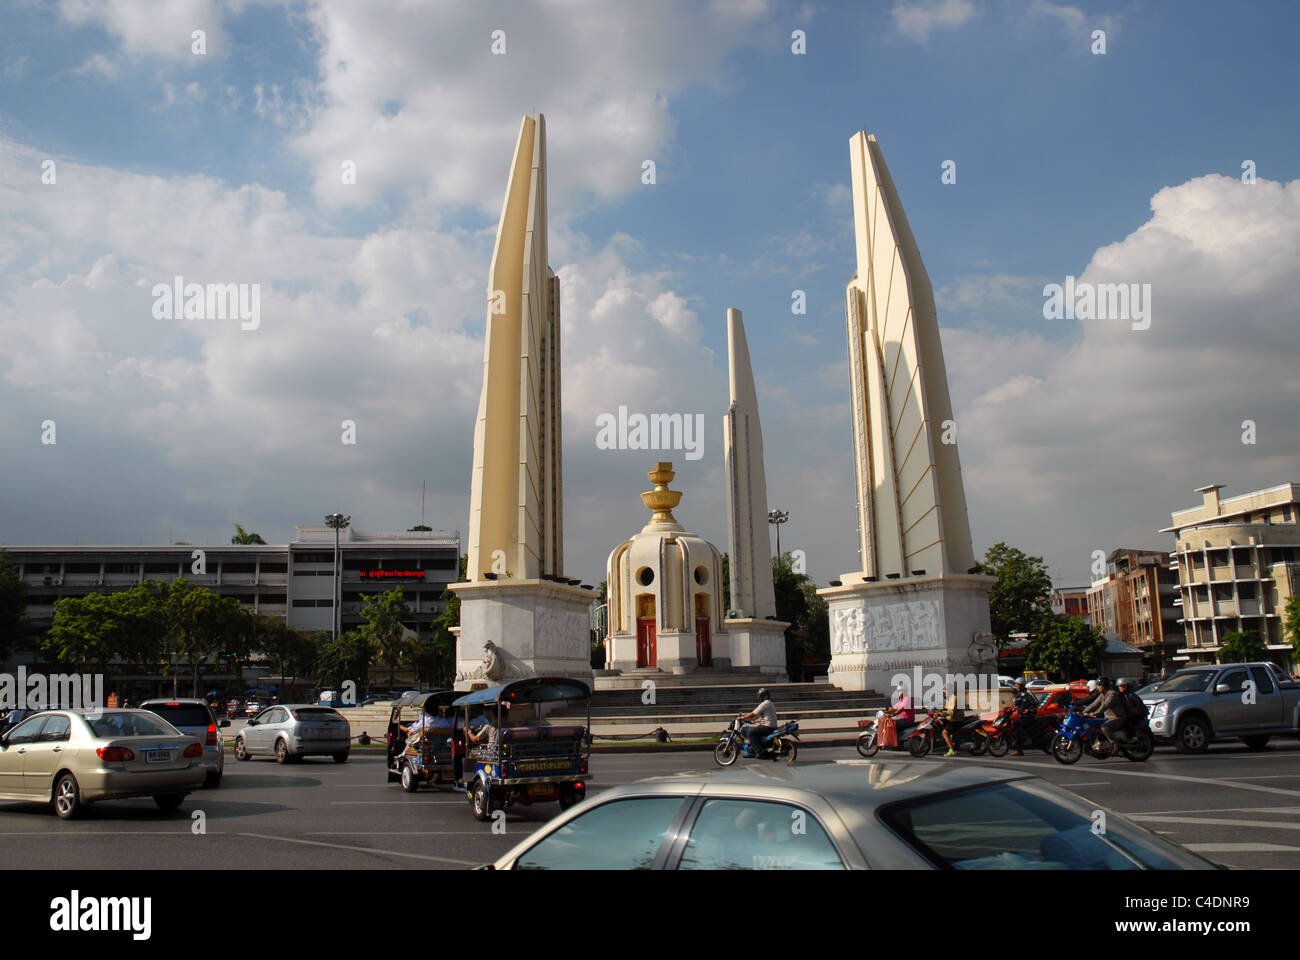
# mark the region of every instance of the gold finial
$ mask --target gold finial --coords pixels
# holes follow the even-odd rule
[[[648,477],[655,486],[654,490],[641,493],[641,497],[645,506],[653,511],[651,523],[677,523],[671,511],[678,505],[683,495],[683,492],[669,490],[667,486],[675,476],[671,462],[659,462],[653,470],[648,473]]]

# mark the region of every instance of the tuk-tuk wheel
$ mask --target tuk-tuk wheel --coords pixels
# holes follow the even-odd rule
[[[561,787],[559,802],[560,810],[566,810],[578,803],[585,797],[585,790],[581,791],[569,786]]]
[[[475,782],[471,790],[470,799],[475,818],[485,822],[491,819],[490,798],[487,790],[483,782],[480,780]]]
[[[419,781],[414,773],[410,763],[403,763],[400,776],[402,786],[405,791],[411,793],[417,792],[419,787]]]

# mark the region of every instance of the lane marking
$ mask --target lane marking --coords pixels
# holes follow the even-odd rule
[[[1188,815],[1197,815],[1213,813],[1248,813],[1295,815],[1300,813],[1300,807],[1264,807],[1258,808],[1242,807],[1234,808],[1198,808],[1183,810],[1176,809],[1151,811],[1145,810],[1140,812],[1149,815],[1169,814]]]
[[[1197,853],[1224,853],[1239,852],[1243,853],[1282,852],[1300,852],[1300,847],[1277,844],[1244,842],[1238,843],[1224,842],[1222,843],[1182,844],[1186,848]]]
[[[1300,830],[1300,823],[1276,821],[1257,821],[1223,818],[1212,818],[1147,814],[1124,814],[1130,819],[1140,822],[1171,822],[1192,825],[1211,825],[1253,828],[1265,828],[1291,830]]]
[[[480,866],[484,861],[469,861],[451,858],[416,854],[407,852],[385,850],[294,838],[250,833],[240,833],[236,835],[255,839],[272,840],[303,845],[315,846],[387,856],[392,856],[447,863],[465,866]]]
[[[467,801],[463,799],[431,800],[407,799],[403,800],[357,801],[330,801],[331,805],[390,805],[451,804],[466,805]]]
[[[1232,777],[1224,777],[1225,780],[1253,780],[1276,779],[1300,779],[1300,773],[1295,774],[1279,775],[1263,775]]]
[[[1088,781],[1073,783],[1060,783],[1059,786],[1070,788],[1082,786],[1103,785],[1110,785],[1110,781],[1106,780],[1102,781]]]
[[[1300,798],[1300,790],[1296,790],[1252,784],[1233,782],[1221,779],[1123,770],[1106,770],[1108,776],[1126,776],[1189,783],[1280,795]],[[1037,776],[1035,769],[1030,769],[1024,764],[979,758],[970,758],[968,762],[997,766],[1007,769],[1017,769]]]
[[[303,836],[409,836],[413,837],[434,836],[459,836],[477,838],[483,834],[464,831],[432,831],[400,832],[396,831],[386,832],[340,831],[336,832],[307,832]],[[536,830],[528,831],[514,831],[511,835],[529,835]],[[506,834],[490,834],[494,836],[503,836]]]

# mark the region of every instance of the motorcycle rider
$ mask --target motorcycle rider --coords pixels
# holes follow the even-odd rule
[[[900,744],[904,730],[915,723],[915,712],[912,699],[909,694],[906,682],[901,680],[896,688],[897,699],[893,706],[886,708],[883,713],[894,718],[897,724],[898,733],[900,737]]]
[[[1021,742],[1028,736],[1028,729],[1036,719],[1036,715],[1039,704],[1037,699],[1028,689],[1024,680],[1021,678],[1014,681],[1015,695],[1013,703],[1013,710],[1015,711],[1014,734],[1015,741],[1013,755],[1022,756]]]
[[[1097,679],[1099,694],[1083,711],[1084,715],[1091,716],[1105,715],[1106,721],[1101,728],[1102,734],[1115,745],[1128,738],[1123,730],[1127,725],[1129,716],[1124,696],[1112,688],[1109,678],[1104,676]]]
[[[1128,714],[1128,720],[1127,733],[1131,736],[1136,734],[1140,725],[1148,718],[1148,708],[1134,690],[1131,681],[1127,678],[1120,678],[1116,685],[1120,693],[1124,698]]]
[[[770,692],[765,686],[756,691],[759,703],[754,710],[740,718],[743,724],[741,732],[750,746],[751,755],[757,756],[761,748],[762,739],[777,730],[777,711],[770,699]],[[752,720],[758,720],[753,724],[747,724]]]

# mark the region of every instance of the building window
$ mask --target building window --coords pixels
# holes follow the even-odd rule
[[[260,566],[261,573],[268,574],[282,574],[287,573],[287,563],[277,562],[262,562]]]
[[[232,562],[222,561],[221,569],[223,574],[251,574],[255,572],[256,563],[250,562]]]
[[[284,605],[286,602],[286,594],[259,594],[259,603],[265,605]]]
[[[292,555],[294,562],[303,564],[312,563],[333,563],[334,558],[332,552],[303,552]]]

